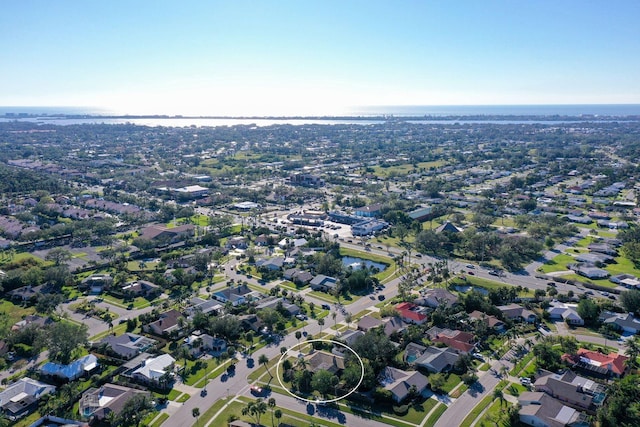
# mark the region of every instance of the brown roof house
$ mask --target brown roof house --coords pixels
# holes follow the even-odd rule
[[[155,224],[145,228],[140,235],[140,238],[152,241],[158,245],[176,243],[185,239],[193,236],[195,227],[191,224],[186,224],[170,228],[159,224]]]
[[[150,392],[135,389],[119,385],[107,383],[99,388],[89,388],[82,396],[79,406],[79,412],[80,416],[97,420],[105,420],[112,412],[116,415],[120,414],[126,403],[132,398],[137,395],[143,395],[150,396]]]
[[[420,394],[425,390],[429,383],[429,382],[426,376],[416,371],[406,371],[386,366],[379,376],[378,379],[385,389],[390,391],[394,400],[399,403],[409,395],[412,387],[415,387],[416,393]]]
[[[335,374],[341,371],[345,368],[344,358],[333,354],[322,351],[317,351],[315,352],[304,356],[310,370],[315,372],[319,370],[326,370],[333,374]]]
[[[147,325],[142,326],[144,331],[160,336],[166,336],[173,333],[179,336],[182,332],[182,323],[186,321],[180,312],[173,309],[159,315],[159,319]]]

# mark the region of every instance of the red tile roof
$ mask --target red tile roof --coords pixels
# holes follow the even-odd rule
[[[590,364],[602,367],[618,375],[623,375],[626,368],[626,361],[630,358],[613,352],[608,355],[582,348],[577,351],[576,357],[572,358],[569,354],[562,355],[564,360],[570,360],[574,362],[582,361],[586,361]]]

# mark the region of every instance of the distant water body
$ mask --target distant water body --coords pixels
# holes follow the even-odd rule
[[[381,106],[357,108],[344,119],[338,116],[294,117],[170,117],[163,116],[147,117],[108,117],[110,112],[93,108],[81,107],[0,107],[0,123],[16,120],[60,125],[97,124],[123,124],[128,123],[145,126],[186,127],[186,126],[209,127],[243,125],[268,126],[272,125],[345,124],[358,124],[363,125],[378,124],[393,118],[412,117],[411,123],[424,124],[483,123],[506,124],[537,123],[552,124],[573,122],[572,118],[587,118],[591,121],[600,121],[607,117],[640,116],[640,104],[626,104],[618,105],[598,104],[596,105],[523,105],[445,106]],[[92,117],[76,117],[84,115]]]

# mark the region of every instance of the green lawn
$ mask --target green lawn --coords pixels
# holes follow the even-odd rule
[[[204,387],[207,380],[210,381],[216,378],[222,374],[232,362],[230,358],[220,363],[217,359],[209,359],[205,361],[204,360],[201,368],[196,370],[195,367],[195,362],[189,360],[187,364],[188,375],[185,381],[185,385],[200,387]]]
[[[447,394],[451,392],[461,381],[461,379],[458,375],[451,373],[450,372],[447,376],[446,382],[442,388],[442,391]]]
[[[0,313],[8,316],[7,321],[8,327],[10,327],[17,322],[22,320],[25,316],[35,314],[35,307],[24,307],[13,304],[11,301],[2,300],[0,303]]]
[[[568,264],[576,262],[574,257],[570,255],[566,254],[560,254],[548,261],[540,267],[540,270],[545,273],[555,272],[560,271],[566,271]]]
[[[164,423],[169,417],[169,414],[165,413],[161,413],[153,422],[149,424],[149,427],[158,427]]]
[[[520,384],[514,383],[510,383],[504,390],[504,392],[517,397],[522,393],[528,391],[529,391],[526,387]]]
[[[480,427],[481,426],[485,426],[500,425],[500,420],[504,417],[506,417],[506,412],[507,408],[510,404],[505,401],[501,401],[500,399],[496,399],[491,405],[487,411],[481,417],[476,425]],[[486,420],[486,424],[484,423]]]
[[[448,407],[444,404],[440,403],[438,403],[437,407],[436,407],[428,418],[425,424],[425,427],[431,427],[435,424],[442,414],[446,411]]]

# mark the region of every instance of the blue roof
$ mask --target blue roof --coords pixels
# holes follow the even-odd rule
[[[47,375],[70,379],[74,379],[80,377],[84,372],[85,368],[91,368],[96,366],[98,362],[96,356],[90,354],[79,359],[67,365],[62,365],[51,362],[48,362],[43,365],[40,370],[42,374]]]

